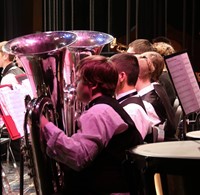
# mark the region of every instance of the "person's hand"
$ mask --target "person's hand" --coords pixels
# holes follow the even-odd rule
[[[49,122],[44,115],[41,115],[40,120],[40,127],[41,131],[40,136],[40,141],[41,145],[40,146],[43,153],[45,153],[46,149],[46,143],[44,135],[44,126]]]
[[[40,126],[42,130],[44,130],[44,126],[49,122],[44,115],[41,115],[40,120]]]

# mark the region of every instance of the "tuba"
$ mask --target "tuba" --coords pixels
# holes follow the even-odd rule
[[[61,129],[70,137],[75,131],[75,123],[77,118],[84,109],[84,105],[76,99],[76,93],[75,84],[76,76],[75,71],[77,65],[81,59],[89,55],[95,55],[100,54],[104,46],[114,40],[111,35],[105,33],[94,31],[78,30],[76,31],[58,31],[44,32],[27,35],[10,40],[4,47],[5,52],[16,55],[21,62],[30,83],[33,97],[27,96],[25,100],[26,110],[24,121],[24,145],[25,155],[31,169],[32,174],[37,195],[47,195],[59,192],[62,188],[63,182],[62,178],[63,174],[58,163],[48,157],[45,152],[45,143],[40,132],[40,116],[43,114]]]
[[[51,121],[61,128],[63,127],[62,120],[62,110],[63,100],[62,93],[64,81],[62,70],[64,65],[65,57],[67,53],[67,46],[76,41],[77,37],[74,33],[68,32],[45,32],[27,35],[13,39],[6,44],[3,49],[8,53],[15,55],[21,62],[30,83],[30,87],[32,92],[31,97],[27,95],[25,99],[26,111],[24,121],[24,137],[23,142],[24,146],[22,146],[25,159],[26,162],[30,168],[30,177],[32,175],[37,195],[43,195],[52,194],[59,191],[62,187],[61,180],[61,173],[59,169],[58,164],[47,156],[44,151],[45,149],[45,144],[40,133],[40,115],[43,114]]]
[[[64,90],[65,102],[64,106],[65,110],[65,122],[68,136],[70,136],[76,132],[76,127],[75,122],[76,120],[80,115],[84,109],[84,105],[80,102],[76,100],[75,89],[75,70],[80,60],[85,57],[91,55],[96,55],[100,54],[103,48],[106,44],[108,44],[113,41],[114,38],[111,35],[104,33],[96,31],[79,30],[75,30],[73,31],[69,31],[76,34],[77,36],[77,40],[73,44],[69,45],[68,49],[69,51],[67,58],[65,60],[64,73],[70,73],[70,75],[66,81],[67,81],[64,86]]]

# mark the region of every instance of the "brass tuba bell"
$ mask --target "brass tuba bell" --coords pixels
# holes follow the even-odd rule
[[[76,33],[77,37],[77,41],[72,44],[68,47],[69,52],[66,59],[65,58],[64,74],[69,78],[65,79],[67,81],[64,86],[64,92],[65,102],[64,106],[65,114],[65,121],[67,131],[66,133],[70,136],[75,133],[75,123],[76,119],[84,109],[84,105],[78,101],[76,100],[75,89],[75,80],[76,76],[75,74],[75,70],[80,60],[85,57],[91,55],[96,55],[100,54],[105,45],[108,44],[113,41],[114,37],[110,35],[105,33],[96,31],[78,30],[74,30],[69,32]],[[70,73],[68,77],[66,73]]]
[[[55,123],[58,127],[62,129],[70,136],[75,132],[75,122],[80,113],[84,110],[84,106],[76,98],[75,82],[76,78],[75,70],[77,65],[81,59],[89,55],[95,55],[100,54],[105,45],[113,41],[113,37],[110,35],[102,32],[82,30],[76,30],[74,31],[56,31],[44,32],[27,35],[13,39],[6,44],[4,48],[5,52],[10,53],[17,56],[21,62],[23,67],[30,82],[33,94],[33,98],[27,101],[27,108],[24,123],[24,131],[25,147],[27,151],[27,155],[30,159],[33,172],[34,182],[37,194],[42,195],[51,194],[59,191],[62,182],[58,176],[62,176],[62,175],[57,164],[45,155],[45,144],[42,139],[40,133],[40,115],[43,114],[51,121]]]

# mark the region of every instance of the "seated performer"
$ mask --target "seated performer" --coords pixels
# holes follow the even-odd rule
[[[92,55],[81,60],[77,70],[77,99],[80,101],[88,104],[87,108],[77,121],[78,131],[69,138],[64,132],[51,122],[46,119],[46,117],[42,116],[40,122],[44,138],[47,144],[46,152],[50,157],[63,164],[63,168],[65,171],[65,185],[66,183],[65,193],[81,195],[79,194],[89,195],[104,194],[118,192],[129,192],[130,190],[129,181],[124,164],[126,164],[126,158],[125,151],[129,148],[143,143],[142,138],[134,123],[126,112],[114,97],[113,98],[118,80],[118,73],[112,62],[105,57],[98,55]]]
[[[7,53],[3,52],[2,48],[7,42],[8,41],[4,41],[0,43],[0,59],[2,59],[1,64],[0,62],[0,67],[2,67],[3,68],[1,74],[2,78],[1,79],[1,85],[8,84],[18,84],[18,82],[15,76],[20,74],[24,74],[24,71],[20,68],[18,66],[14,60],[15,60],[15,56]]]
[[[171,106],[169,98],[166,93],[162,85],[161,85],[157,82],[151,82],[157,80],[162,72],[164,64],[164,60],[163,58],[159,53],[150,51],[152,52],[146,52],[137,56],[140,68],[140,72],[137,83],[136,84],[136,90],[137,88],[139,94],[142,98],[142,99],[151,103],[160,119],[162,125],[163,124],[165,123],[165,140],[173,140],[175,137],[176,128],[175,127],[175,114],[172,106]]]
[[[2,49],[2,48],[7,42],[8,41],[4,41],[0,43],[0,67],[2,68],[1,77],[1,85],[11,84],[12,85],[17,85],[19,84],[16,78],[16,75],[25,74],[17,65],[14,60],[15,60],[15,56],[4,52]],[[20,139],[16,139],[16,140],[11,141],[11,147],[16,161],[20,161]],[[4,134],[8,134],[7,129],[6,132],[3,132],[2,137]],[[7,136],[9,135],[4,135]]]
[[[150,51],[154,51],[154,49],[152,43],[147,39],[135,39],[135,40],[130,43],[129,43],[127,52],[130,53],[136,54],[140,54],[144,52]]]
[[[119,76],[118,84],[117,86],[116,93],[116,97],[117,99],[131,117],[140,133],[143,139],[145,139],[146,135],[151,133],[151,128],[154,124],[155,125],[154,121],[151,121],[149,116],[147,114],[146,109],[141,97],[138,94],[135,88],[135,85],[137,81],[139,72],[139,67],[137,58],[132,54],[128,53],[120,53],[113,55],[109,60],[113,61],[118,70]],[[159,123],[159,119],[156,123],[156,124]]]
[[[162,73],[159,78],[159,83],[161,83],[165,89],[167,93],[168,97],[169,96],[172,107],[174,104],[174,102],[177,97],[176,98],[176,93],[173,85],[168,72],[167,69],[166,64],[164,64],[164,67]],[[153,45],[154,48],[156,52],[157,52],[163,56],[166,56],[175,53],[175,49],[169,44],[164,42],[155,42]]]

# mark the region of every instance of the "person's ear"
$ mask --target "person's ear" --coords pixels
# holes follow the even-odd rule
[[[125,72],[121,72],[121,74],[120,72],[118,77],[120,78],[118,78],[119,82],[123,82],[125,80],[126,76]]]
[[[95,84],[91,85],[90,86],[92,90],[95,90],[97,88],[97,84],[93,85]]]
[[[153,73],[155,71],[155,67],[151,61],[149,61],[149,68],[151,73]]]

